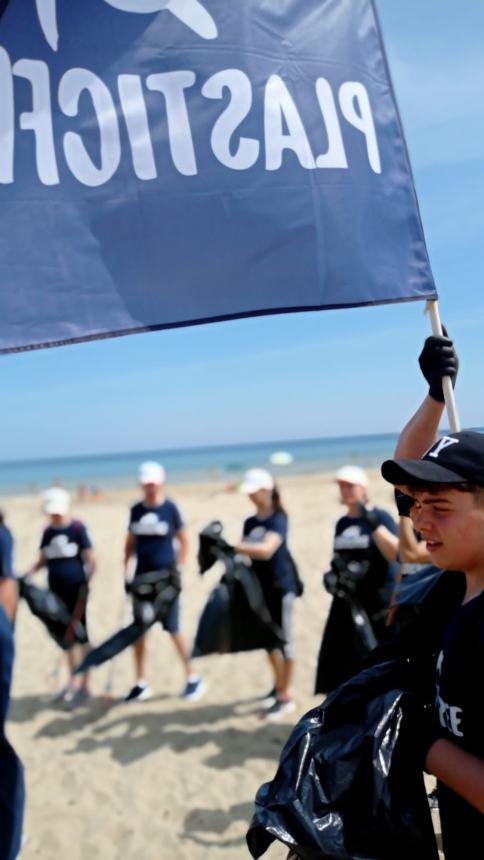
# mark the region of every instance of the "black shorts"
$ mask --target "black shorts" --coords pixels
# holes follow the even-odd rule
[[[273,622],[281,628],[284,637],[285,643],[281,650],[285,659],[294,659],[295,655],[295,649],[293,623],[294,605],[297,596],[292,592],[284,592],[278,589],[266,589],[264,595],[266,604]]]
[[[71,616],[76,612],[76,618],[83,626],[87,633],[87,622],[86,611],[87,607],[88,585],[87,581],[72,581],[68,579],[63,579],[59,577],[49,577],[49,587],[52,592],[62,600]]]

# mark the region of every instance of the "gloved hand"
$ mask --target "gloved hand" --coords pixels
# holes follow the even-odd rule
[[[436,402],[444,403],[442,380],[443,376],[449,376],[454,387],[458,371],[459,361],[452,342],[453,341],[446,336],[432,336],[427,338],[419,358],[419,363],[422,373],[429,385],[429,394]]]
[[[372,510],[368,510],[362,503],[358,503],[358,516],[364,519],[370,528],[371,532],[375,531],[376,529],[381,523],[376,513]]]
[[[404,493],[397,489],[396,488],[394,492],[395,498],[395,503],[400,517],[410,517],[410,512],[414,504],[415,500],[410,496]]]

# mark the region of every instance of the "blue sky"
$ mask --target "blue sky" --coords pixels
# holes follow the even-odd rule
[[[0,382],[2,394],[2,459],[8,459],[305,437],[363,434],[398,430],[426,391],[415,360],[430,326],[421,302],[374,308],[268,317],[175,330],[4,357],[0,358]],[[463,426],[484,425],[481,374],[484,310],[484,56],[482,49],[484,2],[469,0],[462,7],[453,0],[376,0],[411,158],[430,257],[440,297],[441,313],[458,346],[461,363],[457,400]]]

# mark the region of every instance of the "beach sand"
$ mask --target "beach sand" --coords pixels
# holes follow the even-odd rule
[[[121,700],[133,682],[132,656],[126,652],[114,662],[111,699],[103,697],[110,670],[103,666],[92,674],[92,688],[97,698],[88,706],[71,713],[50,702],[59,652],[38,621],[21,604],[17,624],[17,657],[8,733],[25,765],[28,795],[23,859],[116,860],[237,860],[248,856],[244,837],[252,813],[254,796],[261,783],[273,777],[282,745],[297,719],[320,700],[312,695],[318,647],[330,599],[321,586],[321,574],[328,568],[334,522],[343,513],[331,475],[285,477],[279,482],[291,525],[290,544],[307,588],[297,606],[296,625],[298,660],[294,689],[298,710],[280,723],[265,725],[259,721],[256,698],[271,688],[264,652],[202,658],[196,663],[207,684],[206,696],[194,704],[178,699],[184,677],[168,636],[156,628],[149,636],[150,679],[155,695],[149,702],[124,704]],[[122,583],[122,553],[129,505],[138,498],[135,486],[132,491],[110,492],[96,502],[73,503],[73,514],[88,524],[97,548],[99,563],[92,591],[89,614],[91,638],[97,644],[128,618]],[[198,531],[212,519],[222,519],[228,540],[238,540],[242,519],[251,513],[250,503],[241,495],[226,492],[221,484],[169,487],[169,494],[180,504],[191,538],[191,553],[184,579],[184,627],[190,638],[207,595],[218,580],[219,571],[199,577],[196,561]],[[6,498],[7,519],[17,538],[17,571],[25,571],[36,557],[39,537],[44,523],[38,498]],[[373,503],[394,511],[391,489],[373,473],[371,477],[371,496]],[[288,851],[278,844],[264,856],[284,858]]]

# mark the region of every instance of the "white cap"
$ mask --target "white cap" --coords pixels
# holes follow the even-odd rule
[[[139,468],[139,481],[141,485],[150,484],[160,485],[164,483],[166,476],[165,470],[162,465],[154,461],[148,461],[141,464]]]
[[[352,484],[359,485],[363,487],[368,487],[368,478],[365,471],[360,467],[352,465],[345,465],[337,471],[335,478],[336,482],[346,482]]]
[[[68,513],[70,502],[70,498],[69,494],[65,489],[58,487],[51,487],[43,495],[43,502],[42,507],[45,514],[50,515],[58,515],[62,516]]]
[[[274,487],[274,481],[270,473],[263,469],[254,468],[247,471],[239,488],[242,493],[251,494],[263,489],[272,490]]]

